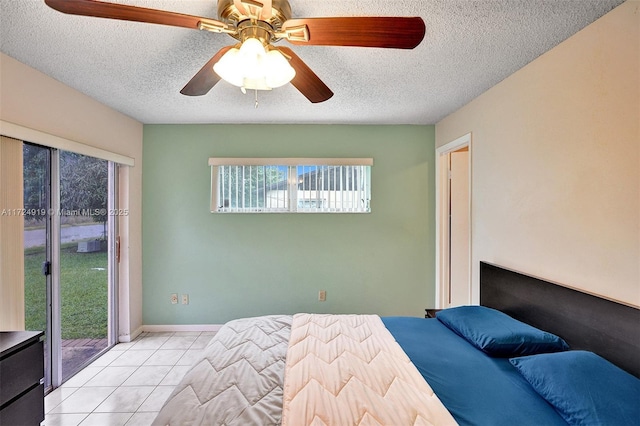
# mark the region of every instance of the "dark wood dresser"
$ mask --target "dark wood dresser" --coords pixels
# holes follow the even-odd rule
[[[41,382],[44,376],[44,352],[42,338],[44,332],[21,331],[17,332],[0,332],[0,425],[21,425],[39,425],[44,419],[44,386]]]

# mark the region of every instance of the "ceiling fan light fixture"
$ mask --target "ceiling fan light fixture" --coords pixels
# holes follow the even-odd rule
[[[240,70],[236,69],[240,61],[239,57],[239,49],[235,48],[231,48],[226,52],[218,62],[214,64],[213,69],[221,78],[233,85],[238,86],[242,86],[243,77]]]
[[[295,69],[289,64],[289,62],[280,51],[274,49],[269,51],[267,54],[267,59],[266,63],[268,70],[265,76],[266,84],[273,88],[280,87],[290,82],[295,77],[296,73]]]
[[[260,90],[270,90],[284,85],[291,81],[295,75],[295,71],[284,56],[276,48],[267,52],[263,43],[258,39],[251,37],[245,40],[239,49],[235,48],[230,49],[213,67],[214,71],[223,79],[231,84],[245,89]]]

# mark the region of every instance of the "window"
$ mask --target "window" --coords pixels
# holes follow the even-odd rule
[[[309,158],[305,159],[293,158],[209,158],[209,164],[212,168],[211,183],[212,192],[211,201],[211,211],[218,213],[264,213],[287,212],[310,213],[370,213],[370,171],[374,161],[370,158]]]

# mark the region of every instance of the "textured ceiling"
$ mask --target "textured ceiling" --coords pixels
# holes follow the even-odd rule
[[[235,42],[227,35],[158,25],[66,15],[48,8],[42,0],[0,0],[0,51],[144,123],[293,123],[398,124],[433,124],[620,4],[622,0],[325,0],[290,0],[293,17],[368,16],[421,16],[426,23],[426,37],[415,50],[405,50],[289,45],[336,94],[324,103],[312,104],[290,84],[269,92],[259,92],[259,107],[255,110],[253,93],[243,95],[238,88],[221,81],[204,97],[183,96],[178,92],[220,48]],[[114,2],[216,18],[216,0],[118,0]]]

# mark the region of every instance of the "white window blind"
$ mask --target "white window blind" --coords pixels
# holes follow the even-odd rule
[[[370,213],[371,185],[371,167],[374,161],[369,158],[339,158],[335,159],[317,158],[298,159],[292,158],[210,158],[209,163],[212,168],[212,182],[211,211],[218,213],[265,213],[288,212],[311,213]]]

